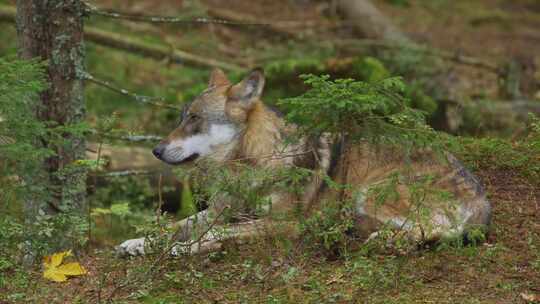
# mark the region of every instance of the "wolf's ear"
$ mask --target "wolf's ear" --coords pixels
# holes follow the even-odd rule
[[[251,108],[255,102],[259,99],[262,94],[265,82],[264,71],[260,68],[256,68],[249,73],[241,82],[231,87],[228,92],[228,102],[234,103],[238,103],[243,109],[247,110]]]
[[[224,72],[220,69],[219,68],[215,68],[212,72],[210,76],[210,78],[208,86],[211,87],[215,87],[226,86],[230,85],[230,83],[227,77]]]

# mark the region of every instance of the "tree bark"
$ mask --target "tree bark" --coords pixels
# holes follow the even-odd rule
[[[79,0],[17,0],[17,17],[16,17],[19,46],[19,56],[24,59],[38,58],[48,63],[46,70],[48,89],[41,93],[35,112],[37,119],[47,123],[48,128],[63,128],[60,141],[52,141],[45,138],[36,138],[36,144],[48,147],[54,151],[55,155],[47,158],[42,165],[42,172],[37,176],[29,176],[25,182],[30,185],[45,188],[45,203],[38,200],[26,202],[26,218],[31,224],[39,213],[57,216],[61,213],[83,216],[87,212],[86,195],[86,171],[74,162],[85,157],[85,140],[83,136],[72,132],[71,128],[84,121],[85,109],[82,77],[84,69],[83,20],[83,3]],[[52,248],[61,249],[74,244],[75,228],[72,222],[68,222],[66,230],[59,234],[54,234],[50,239]]]

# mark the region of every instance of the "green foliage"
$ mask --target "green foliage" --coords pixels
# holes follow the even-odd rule
[[[350,240],[348,234],[353,227],[353,211],[351,202],[325,202],[322,209],[318,210],[307,219],[301,219],[300,226],[300,231],[304,237],[303,239],[308,247],[314,248],[318,250],[322,249],[325,254],[330,257],[346,253]]]
[[[0,217],[0,289],[4,288],[8,283],[11,278],[8,274],[17,267],[17,262],[13,258],[16,253],[16,246],[23,238],[24,234],[24,230],[21,222],[17,219],[7,215]]]
[[[39,164],[44,158],[53,154],[51,149],[35,147],[35,138],[45,136],[47,131],[44,123],[36,120],[34,114],[37,94],[45,88],[44,81],[43,66],[37,62],[9,61],[0,57],[0,127],[0,136],[6,144],[0,145],[0,154],[4,160],[2,164],[2,175],[5,177],[22,172],[35,172]]]
[[[45,200],[47,196],[43,183],[35,183],[22,182],[25,176],[35,177],[39,176],[42,161],[47,157],[53,155],[53,151],[45,147],[36,147],[36,138],[46,136],[47,131],[44,123],[36,120],[33,114],[35,110],[37,94],[45,88],[43,69],[43,65],[36,62],[29,62],[0,58],[0,137],[4,140],[0,147],[0,181],[2,188],[0,195],[1,208],[4,209],[0,213],[8,219],[4,224],[10,223],[15,226],[20,225],[23,220],[22,214],[23,210],[22,205],[25,200],[33,200],[40,201]],[[23,234],[13,234],[9,237],[1,239],[12,244],[1,244],[3,250],[15,249],[18,242],[23,240]],[[33,227],[38,228],[38,222],[43,229],[50,225],[44,221],[33,222]],[[43,234],[47,233],[48,229],[31,230]]]
[[[329,80],[329,76],[302,75],[305,83],[311,87],[307,92],[297,97],[279,100],[279,105],[287,109],[286,121],[299,125],[301,135],[318,136],[325,132],[336,134],[345,135],[353,141],[367,140],[371,142],[383,142],[389,144],[397,144],[409,147],[413,146],[420,147],[437,145],[440,135],[425,124],[425,112],[407,106],[407,99],[403,96],[406,87],[401,78],[389,78],[373,83],[369,83],[347,79]]]
[[[124,217],[130,215],[131,213],[129,206],[129,202],[124,202],[122,203],[117,203],[110,206],[110,208],[96,208],[92,209],[91,214],[93,216],[104,215],[108,214],[115,215],[119,217]]]
[[[107,187],[98,187],[91,197],[91,205],[97,208],[103,207],[108,208],[113,205],[117,204],[121,204],[125,202],[129,202],[130,208],[134,211],[139,211],[149,207],[154,207],[151,204],[156,196],[156,191],[150,184],[149,180],[145,178],[137,176],[129,176],[127,177],[112,177],[107,179]]]
[[[363,82],[375,83],[381,81],[390,77],[390,73],[382,62],[374,57],[366,56],[358,59],[353,64],[353,68]]]
[[[50,176],[44,169],[44,164],[47,159],[56,155],[55,150],[71,148],[71,136],[82,137],[88,130],[86,123],[65,125],[58,125],[49,121],[40,121],[34,116],[39,106],[37,94],[46,88],[45,81],[44,64],[34,61],[23,61],[0,57],[0,136],[2,143],[0,147],[0,180],[3,190],[0,196],[2,204],[2,214],[11,214],[23,223],[23,213],[26,217],[24,240],[28,250],[37,256],[46,251],[57,250],[56,246],[77,246],[85,242],[87,221],[81,217],[81,210],[75,206],[77,202],[69,202],[62,200],[62,204],[58,206],[58,196],[70,197],[72,192],[84,191],[80,184],[70,185],[70,177],[86,173],[86,164],[75,161],[65,166]],[[53,185],[51,178],[72,187],[58,189],[59,185]],[[53,239],[62,239],[65,244],[54,244]],[[62,232],[62,238],[57,237]]]

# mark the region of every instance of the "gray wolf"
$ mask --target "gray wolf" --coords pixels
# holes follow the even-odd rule
[[[335,182],[350,185],[349,189],[339,192],[326,187],[319,174],[315,174],[305,185],[305,191],[301,195],[279,191],[269,193],[268,197],[271,202],[271,212],[291,212],[294,208],[304,210],[321,207],[325,200],[345,197],[353,201],[356,229],[368,239],[375,238],[382,227],[389,227],[402,232],[409,238],[418,242],[430,241],[464,234],[474,227],[485,227],[490,223],[491,206],[479,181],[450,153],[445,153],[443,158],[426,149],[415,152],[405,162],[405,156],[395,147],[379,147],[367,142],[348,144],[342,139],[327,133],[316,139],[303,138],[293,143],[286,140],[287,136],[295,131],[295,126],[288,125],[280,116],[261,101],[265,78],[262,69],[254,69],[239,83],[232,85],[222,70],[217,69],[212,72],[207,89],[190,103],[186,105],[181,117],[181,124],[153,149],[154,156],[169,165],[179,165],[196,162],[206,159],[226,166],[236,159],[256,168],[278,169],[294,166],[301,166],[323,174],[328,174]],[[184,231],[177,239],[185,242],[193,238],[194,232],[207,231],[210,224],[228,205],[225,198],[223,202],[216,202],[207,209],[178,223]],[[221,229],[227,231],[228,237],[241,238],[260,235],[270,220],[263,218],[235,224],[219,223]],[[222,240],[213,233],[217,229],[211,229],[207,236],[199,239],[199,243],[184,250],[190,253],[218,249]],[[126,255],[144,254],[145,239],[124,241],[118,248],[120,253]],[[423,194],[424,198],[420,203],[416,202],[418,196],[409,185],[422,181],[427,189],[439,189],[451,195],[441,196]],[[394,195],[382,204],[374,189],[390,181],[394,184]],[[396,177],[394,172],[408,172],[406,176]]]

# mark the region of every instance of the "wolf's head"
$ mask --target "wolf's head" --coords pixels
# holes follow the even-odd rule
[[[265,80],[261,69],[256,69],[250,72],[242,81],[235,85],[231,85],[224,72],[216,68],[211,75],[208,88],[190,103],[186,105],[182,113],[180,125],[168,136],[155,147],[152,152],[159,159],[169,164],[178,164],[185,163],[202,158],[207,158],[219,161],[224,161],[232,158],[237,148],[240,144],[241,137],[247,123],[249,113],[259,100],[263,90]]]

